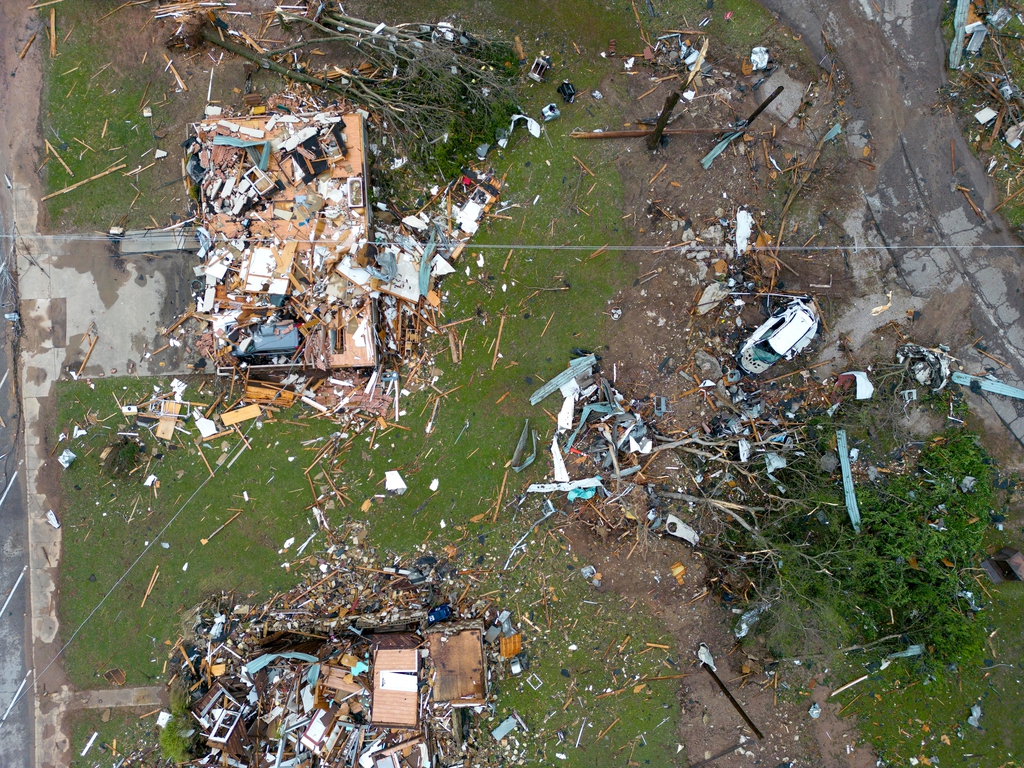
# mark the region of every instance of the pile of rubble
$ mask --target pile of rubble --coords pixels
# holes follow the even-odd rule
[[[702,375],[692,388],[671,398],[657,395],[633,400],[621,394],[610,380],[601,374],[595,355],[578,357],[531,396],[533,406],[557,393],[564,399],[557,415],[557,430],[551,442],[552,482],[535,483],[526,488],[526,493],[565,493],[568,502],[582,501],[599,516],[602,524],[617,527],[631,521],[657,533],[666,533],[696,545],[711,519],[698,514],[698,507],[723,513],[750,531],[752,526],[737,513],[749,509],[743,505],[762,500],[766,492],[787,495],[780,473],[794,456],[804,456],[804,421],[814,415],[833,416],[845,398],[868,399],[875,389],[863,371],[847,372],[818,381],[806,374],[796,386],[742,377],[738,369],[726,371],[716,358],[699,349],[693,362]],[[708,405],[711,413],[698,424],[680,425],[673,412],[679,401],[695,395]],[[520,471],[535,461],[537,436],[526,423],[511,462],[512,470]],[[679,454],[687,456],[690,493],[682,492]],[[667,510],[680,500],[689,511],[690,525]],[[532,435],[532,454],[525,455]]]
[[[489,174],[469,171],[443,189],[433,189],[429,206],[400,220],[370,198],[365,112],[324,105],[287,93],[253,109],[249,116],[228,117],[211,105],[187,143],[187,172],[197,189],[200,251],[193,289],[196,307],[166,332],[175,344],[194,332],[191,345],[228,377],[243,372],[246,386],[257,386],[249,402],[300,400],[324,415],[339,416],[352,408],[383,414],[398,392],[397,377],[382,375],[408,361],[428,331],[435,328],[442,295],[437,282],[447,273],[499,195],[500,183]],[[202,324],[196,333],[185,321],[193,318]]]
[[[1005,198],[1019,201],[1020,148],[1024,140],[1024,101],[1019,83],[1023,60],[1012,40],[1024,34],[1024,5],[1017,2],[1004,2],[982,5],[959,0],[953,19],[953,37],[948,56],[951,83],[943,88],[945,96],[960,111],[965,137],[987,163],[987,174],[994,177],[996,187],[1005,187]],[[968,185],[956,184],[955,191],[961,192],[980,219],[985,220],[984,212],[973,199]]]
[[[500,611],[488,600],[470,598],[470,576],[444,560],[426,554],[407,565],[382,565],[362,545],[366,530],[358,527],[349,530],[351,549],[339,542],[314,558],[317,568],[306,581],[262,606],[237,605],[217,599],[198,612],[192,636],[179,640],[171,652],[177,683],[189,691],[191,723],[163,724],[185,733],[197,727],[207,753],[189,765],[272,766],[322,765],[373,768],[491,765],[490,752],[495,749],[508,756],[506,735],[525,725],[516,715],[493,727],[493,733],[482,737],[475,730],[493,710],[492,680],[506,674],[520,674],[528,666],[521,636],[508,611]]]

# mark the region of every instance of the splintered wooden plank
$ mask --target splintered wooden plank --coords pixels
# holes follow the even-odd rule
[[[235,410],[223,413],[220,417],[222,422],[225,426],[230,426],[259,417],[261,413],[260,405],[256,404],[252,404]]]

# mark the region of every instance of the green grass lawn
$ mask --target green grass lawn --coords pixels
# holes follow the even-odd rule
[[[137,750],[145,750],[157,744],[158,730],[156,726],[156,714],[142,719],[141,715],[148,714],[145,710],[112,709],[104,722],[104,710],[81,710],[70,714],[67,723],[71,743],[70,768],[94,768],[98,765],[115,765],[127,755]],[[94,733],[98,735],[85,757],[81,753]]]
[[[102,469],[99,454],[128,426],[115,401],[136,402],[153,390],[151,380],[96,380],[95,391],[82,384],[62,383],[57,388],[59,425],[70,434],[72,422],[86,426],[89,435],[69,441],[78,458],[62,475],[64,547],[61,566],[59,610],[64,641],[89,617],[89,622],[65,653],[65,667],[73,684],[81,689],[107,686],[98,675],[114,666],[125,670],[129,686],[164,682],[165,640],[177,640],[187,611],[206,598],[219,593],[233,593],[238,601],[264,599],[298,580],[280,565],[291,557],[277,554],[288,537],[302,543],[317,527],[305,507],[313,501],[304,473],[318,444],[303,446],[300,442],[329,434],[333,425],[313,420],[302,426],[277,421],[249,428],[247,437],[254,449],[243,451],[231,467],[217,468],[217,477],[204,485],[210,475],[190,439],[163,447],[146,431],[142,432],[149,453],[141,455],[137,472],[126,478],[108,477]],[[226,444],[233,459],[242,442],[236,437],[207,443],[203,449],[212,467]],[[241,508],[238,518],[205,546],[200,542]],[[141,604],[155,567],[161,570],[144,608]],[[156,492],[142,484],[149,472],[158,476],[160,487]],[[103,423],[89,426],[84,417],[91,410]],[[90,617],[91,611],[113,587],[115,593]],[[161,531],[176,514],[175,520],[161,536]]]
[[[171,52],[163,47],[164,24],[152,23],[150,7],[126,7],[114,0],[67,0],[55,6],[56,56],[50,57],[47,34],[41,29],[35,45],[40,48],[44,81],[40,117],[41,134],[61,160],[51,154],[42,171],[45,193],[55,192],[120,164],[127,166],[46,202],[47,224],[52,230],[107,230],[110,226],[147,227],[169,225],[171,215],[187,216],[180,158],[185,125],[201,117],[206,95],[206,84],[191,72],[180,49]],[[176,82],[167,68],[165,53],[171,58],[180,75],[192,84],[188,92],[177,92]],[[223,98],[229,89],[224,79],[215,82],[214,98]],[[48,30],[51,7],[38,11]],[[169,152],[165,158],[155,160],[156,148]],[[37,166],[48,158],[45,145]],[[202,68],[202,60],[195,59],[193,65]],[[136,174],[130,172],[150,166]]]
[[[1024,766],[1024,732],[1020,725],[1024,661],[1021,639],[1024,634],[1024,590],[1020,582],[1006,582],[996,587],[981,573],[981,584],[972,591],[986,607],[977,620],[983,622],[988,636],[984,663],[965,668],[931,670],[912,660],[901,661],[837,697],[839,702],[857,716],[863,738],[875,747],[881,757],[896,765],[906,765],[910,757],[934,759],[933,765],[998,766]],[[1019,531],[1009,537],[992,531],[991,538],[1002,546],[1024,547],[1024,538]],[[966,723],[974,704],[981,705],[980,730]],[[850,667],[851,680],[865,673],[862,667]],[[847,681],[834,679],[837,685]]]

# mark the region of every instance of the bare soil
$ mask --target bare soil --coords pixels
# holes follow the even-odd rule
[[[819,137],[839,119],[842,77],[797,69],[786,73],[813,86],[801,114],[785,123],[766,113],[705,171],[699,163],[718,137],[674,136],[652,154],[641,139],[619,139],[617,166],[627,194],[622,217],[634,224],[635,248],[626,255],[639,277],[610,304],[604,372],[617,377],[617,388],[636,398],[666,396],[679,430],[708,424],[722,406],[695,389],[700,382],[722,374],[694,357],[702,350],[728,372],[738,345],[769,314],[766,302],[750,295],[727,298],[725,304],[741,299],[746,306],[724,319],[718,309],[703,316],[695,314],[696,303],[709,282],[733,279],[735,292],[777,292],[814,294],[826,318],[835,317],[856,289],[845,252],[838,250],[779,252],[777,262],[735,253],[729,227],[739,207],[747,207],[771,240],[778,243],[778,220],[796,174],[776,171],[771,159],[784,169],[809,161]],[[774,667],[771,653],[759,643],[742,650],[732,632],[739,610],[723,603],[715,583],[730,576],[717,564],[675,540],[653,541],[648,548],[614,550],[582,524],[570,533],[579,554],[588,556],[602,574],[602,587],[646,604],[674,636],[682,666],[691,665],[678,693],[683,715],[678,736],[691,764],[743,742],[739,750],[715,762],[724,767],[747,765],[751,759],[766,766],[811,765],[829,768],[866,768],[876,763],[871,747],[859,746],[855,721],[839,717],[838,707],[827,703],[828,688],[821,683],[825,670],[787,662]],[[840,222],[856,177],[869,167],[851,158],[844,147],[826,147],[813,176],[787,214],[784,245],[843,245],[846,237]],[[733,75],[705,86],[691,103],[679,102],[675,127],[720,127],[750,113],[765,94],[750,90],[756,76],[741,76],[739,56],[727,51],[716,69],[732,70]],[[708,674],[699,667],[694,653],[702,641],[714,650],[720,676],[767,738],[758,740]],[[669,88],[644,96],[652,84],[646,75],[628,78],[631,104],[622,104],[625,114],[655,117]],[[764,379],[795,371],[815,361],[814,348],[791,363],[780,362]],[[671,461],[657,461],[649,475],[673,484]],[[705,242],[683,254],[678,247],[687,228]],[[687,568],[683,584],[677,584],[669,569],[677,561]],[[813,701],[822,705],[821,717],[812,720],[807,711]],[[746,594],[750,585],[731,583],[732,592]]]
[[[763,233],[771,243],[778,243],[778,220],[797,173],[813,157],[818,138],[839,120],[839,85],[836,76],[786,69],[788,76],[813,86],[801,112],[786,123],[766,112],[705,171],[699,160],[714,146],[717,136],[674,136],[652,154],[641,139],[607,140],[621,142],[617,165],[626,190],[624,216],[635,223],[636,248],[627,255],[640,275],[634,285],[618,294],[612,308],[621,311],[621,319],[609,323],[607,361],[617,363],[623,372],[622,386],[631,391],[675,397],[690,391],[710,373],[694,368],[693,355],[700,348],[719,360],[724,369],[735,367],[732,357],[741,341],[768,316],[768,306],[759,293],[813,294],[827,319],[856,290],[844,250],[778,251],[774,257],[736,256],[732,228],[738,208],[748,208],[756,219],[752,240]],[[864,167],[850,159],[844,149],[829,145],[825,148],[811,178],[787,213],[782,246],[844,245],[846,237],[837,219],[846,205],[851,176]],[[754,110],[767,89],[751,90],[759,75],[741,76],[739,57],[728,53],[719,66],[732,76],[719,76],[688,103],[680,101],[675,127],[711,127],[727,125]],[[718,309],[700,318],[694,310],[705,287],[716,280],[734,280],[733,292],[747,294],[726,299],[726,304],[742,299],[745,308],[723,323]],[[658,114],[663,88],[630,110],[646,117]],[[647,77],[633,77],[628,84],[632,100],[651,88]],[[677,408],[699,409],[699,394],[693,392]],[[694,236],[698,239],[684,254],[677,246]],[[780,363],[777,374],[801,364],[799,360],[790,367]],[[784,169],[795,168],[784,174],[775,169],[773,162]]]
[[[714,762],[724,768],[750,765],[751,758],[759,765],[819,766],[823,768],[867,768],[876,764],[872,750],[859,745],[855,721],[838,717],[838,706],[827,702],[828,689],[819,683],[825,670],[789,662],[776,665],[774,678],[764,674],[765,664],[771,664],[771,655],[759,645],[741,650],[731,632],[738,615],[704,586],[719,570],[698,551],[672,540],[652,540],[644,552],[628,543],[620,549],[614,549],[580,522],[562,530],[582,561],[595,565],[601,575],[601,590],[612,590],[632,602],[639,602],[660,619],[675,638],[679,671],[688,675],[680,683],[678,695],[683,714],[678,735],[691,764],[743,742],[739,750]],[[766,738],[759,741],[712,679],[700,666],[695,653],[701,642],[708,644],[715,658],[719,676]],[[686,567],[683,585],[677,584],[669,569],[677,562]],[[821,705],[822,715],[816,721],[806,713],[813,700]],[[653,685],[673,685],[672,680],[649,683]]]

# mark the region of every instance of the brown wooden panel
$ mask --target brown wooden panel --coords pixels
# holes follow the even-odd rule
[[[431,660],[434,666],[433,697],[435,702],[455,701],[465,698],[481,699],[485,697],[485,670],[483,654],[482,637],[480,630],[465,630],[454,635],[448,636],[437,634],[430,635],[429,642]]]

